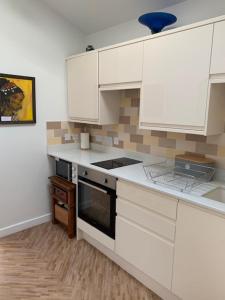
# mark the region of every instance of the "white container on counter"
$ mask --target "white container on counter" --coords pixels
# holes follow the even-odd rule
[[[82,150],[86,150],[90,149],[90,138],[89,133],[80,133],[80,147]]]

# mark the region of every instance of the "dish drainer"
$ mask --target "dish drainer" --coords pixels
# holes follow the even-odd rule
[[[165,161],[154,163],[147,165],[143,166],[147,179],[151,180],[155,184],[165,185],[173,189],[183,192],[191,192],[194,188],[203,183],[208,182],[212,180],[215,173],[215,168],[213,167],[204,166],[196,164],[182,163],[176,163],[173,161],[165,160]]]

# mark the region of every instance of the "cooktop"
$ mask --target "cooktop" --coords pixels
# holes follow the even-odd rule
[[[115,159],[103,161],[93,163],[91,164],[108,170],[118,168],[135,164],[141,163],[142,161],[132,159],[124,157],[116,159]]]

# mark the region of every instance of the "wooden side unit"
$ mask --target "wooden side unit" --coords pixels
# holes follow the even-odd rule
[[[52,203],[52,223],[55,224],[59,222],[66,226],[69,238],[73,238],[75,236],[76,222],[75,213],[76,209],[75,204],[75,188],[76,186],[72,183],[65,180],[57,176],[52,176],[50,177],[49,177],[51,184],[50,188]],[[64,206],[63,208],[60,204],[61,202]]]

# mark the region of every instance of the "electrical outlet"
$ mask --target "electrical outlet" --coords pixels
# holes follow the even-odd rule
[[[114,137],[113,140],[113,144],[115,145],[119,145],[119,138],[118,137]]]
[[[64,136],[65,141],[70,141],[71,139],[71,134],[69,133],[65,133]]]
[[[73,133],[72,138],[75,143],[79,143],[79,134],[74,134]]]

